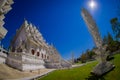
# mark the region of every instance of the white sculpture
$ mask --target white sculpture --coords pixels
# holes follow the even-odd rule
[[[13,4],[13,0],[0,0],[0,39],[4,38],[5,34],[6,36],[7,31],[3,26],[5,22],[2,20],[6,17],[4,15],[10,11],[12,9],[11,4]]]
[[[111,70],[114,66],[113,64],[107,61],[106,62],[107,54],[109,52],[106,52],[106,48],[104,46],[103,48],[103,43],[101,38],[100,35],[99,31],[95,22],[92,17],[87,10],[83,8],[82,11],[82,13],[81,14],[85,22],[86,23],[89,30],[93,38],[97,48],[98,48],[95,53],[97,54],[97,58],[96,58],[99,62],[99,64],[93,69],[92,73],[93,73],[98,76],[100,76],[107,72]]]

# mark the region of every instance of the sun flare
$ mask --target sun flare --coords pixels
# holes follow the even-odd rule
[[[89,3],[90,8],[94,9],[96,6],[96,4],[94,0],[91,0]]]

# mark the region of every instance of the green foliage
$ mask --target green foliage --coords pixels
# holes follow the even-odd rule
[[[95,51],[94,53],[92,50],[87,53],[89,57],[88,59],[94,59],[93,55],[94,57],[95,53]]]
[[[81,63],[83,62],[79,61],[75,64],[83,64]]]
[[[103,41],[103,45],[108,44],[108,40],[107,36],[104,36]]]
[[[111,53],[112,52],[116,51],[120,49],[120,42],[116,41],[112,41],[112,42],[108,44],[107,51],[108,49]]]
[[[110,33],[108,32],[107,36],[104,36],[103,41],[103,45],[106,45],[107,43],[107,45],[112,43],[114,41]]]
[[[87,61],[94,60],[94,58],[95,52],[91,50],[88,49],[88,51],[87,49],[85,54],[84,52],[81,56],[81,61],[84,62],[85,61],[86,62]]]
[[[75,63],[81,62],[84,63],[87,61],[95,60],[94,55],[96,55],[94,51],[92,50],[87,49],[85,53],[81,53],[83,54],[79,57],[75,59],[74,58]]]
[[[120,21],[119,23],[118,18],[113,18],[112,20],[111,18],[110,24],[111,22],[113,33],[114,31],[115,37],[117,40],[120,38]]]
[[[84,63],[85,63],[87,59],[86,54],[82,54],[81,57],[81,62]]]
[[[109,43],[114,42],[112,37],[110,33],[109,32],[107,38],[108,36],[108,44],[111,44]]]
[[[115,41],[112,37],[110,33],[108,33],[108,35],[103,38],[103,45],[107,45],[107,49],[105,50],[110,50],[108,51],[112,52],[116,51],[120,49],[120,42],[119,41]]]

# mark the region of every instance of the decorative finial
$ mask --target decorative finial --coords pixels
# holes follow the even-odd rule
[[[25,26],[28,26],[28,22],[24,17],[24,22]]]

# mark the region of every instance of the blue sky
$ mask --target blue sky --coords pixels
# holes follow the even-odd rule
[[[80,56],[82,52],[83,52],[87,49],[90,49],[95,46],[92,38],[80,14],[81,8],[83,7],[87,8],[94,18],[94,19],[96,22],[100,31],[102,37],[108,33],[106,32],[110,32],[112,34],[111,26],[110,23],[110,19],[117,16],[116,0],[93,0],[97,2],[97,7],[93,10],[88,6],[88,2],[91,0],[14,0],[14,4],[12,6],[13,9],[7,14],[5,19],[3,20],[6,22],[4,26],[8,31],[7,35],[6,36],[2,41],[2,44],[6,47],[8,47],[10,43],[11,38],[15,35],[16,31],[22,24],[24,20],[24,18],[28,20],[28,22],[32,23],[36,26],[39,27],[41,33],[48,43],[52,44],[57,48],[61,55],[64,59],[70,59],[71,57],[71,52],[73,52],[75,56],[76,57]]]

